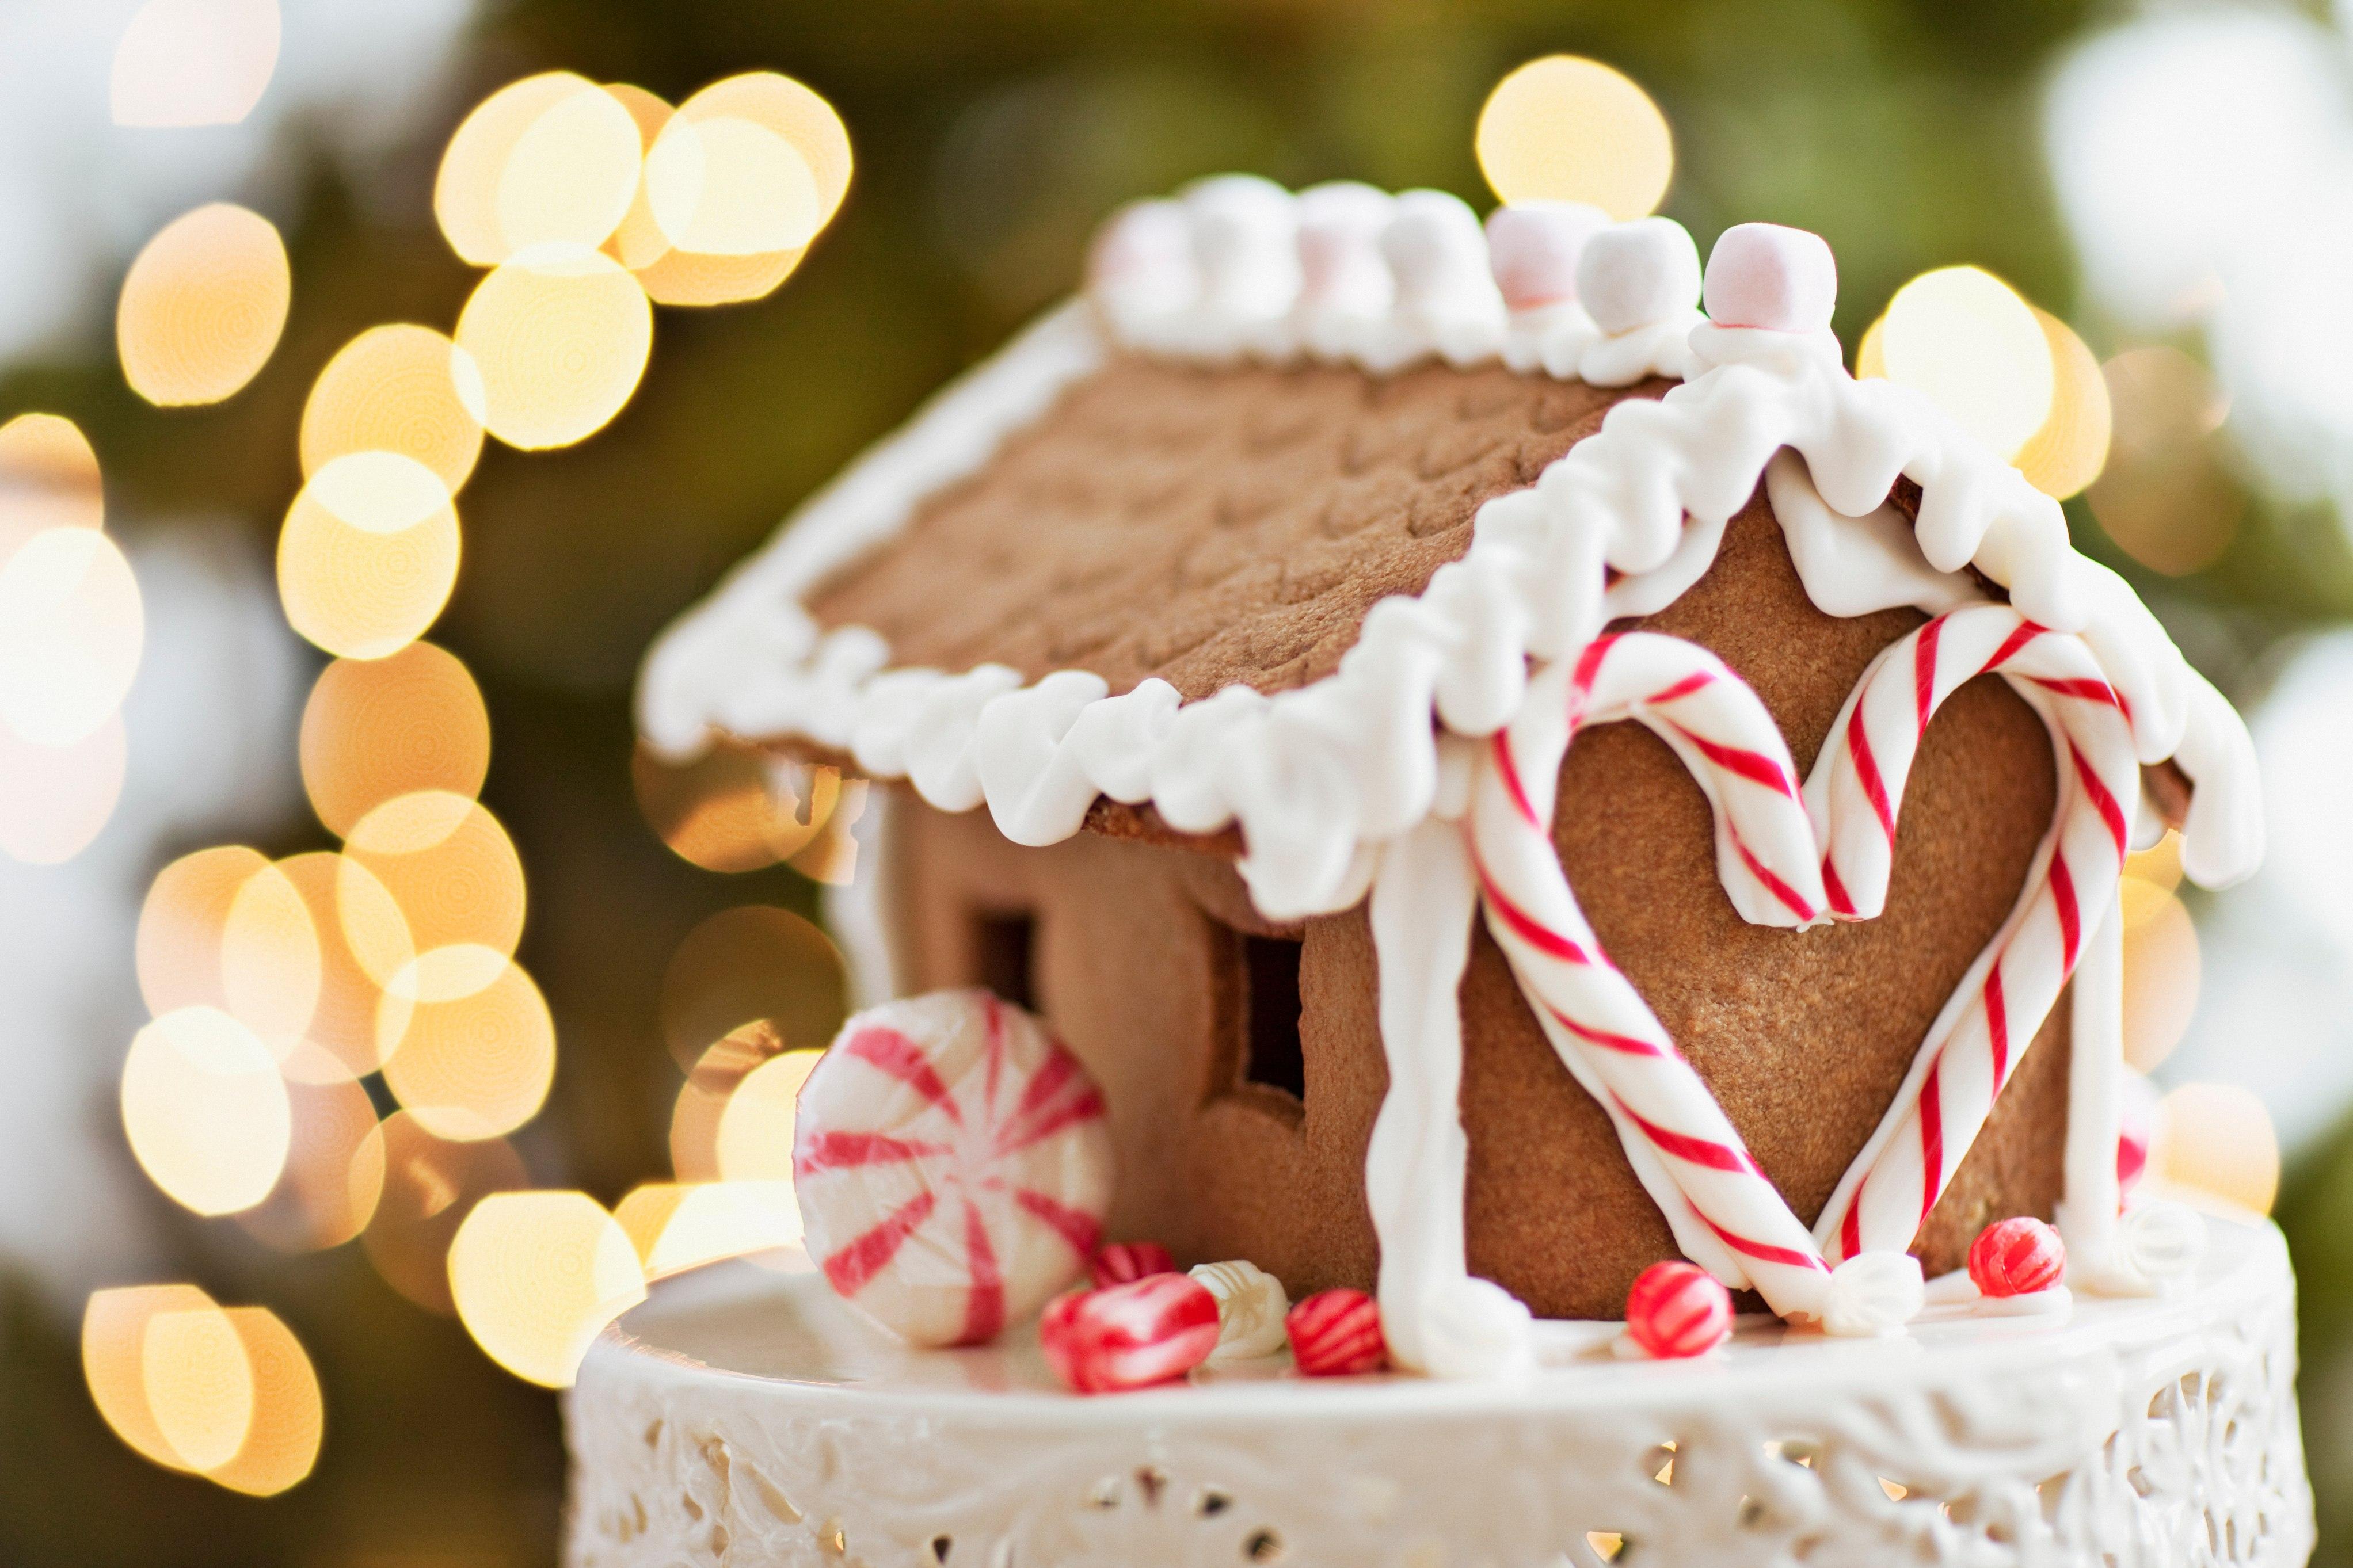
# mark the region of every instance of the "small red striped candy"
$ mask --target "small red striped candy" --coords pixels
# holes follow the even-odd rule
[[[1208,1358],[1219,1342],[1219,1320],[1215,1296],[1187,1275],[1170,1271],[1101,1289],[1071,1290],[1049,1302],[1040,1320],[1040,1345],[1050,1364],[1063,1382],[1076,1392],[1090,1394],[1145,1387],[1181,1377]]]
[[[1098,1244],[1112,1190],[1113,1157],[1102,1093],[1069,1050],[1035,1016],[976,989],[890,1002],[850,1017],[800,1090],[794,1142],[795,1185],[808,1249],[835,1291],[875,1322],[917,1345],[982,1343],[1082,1275]]]
[[[1364,1291],[1351,1289],[1335,1289],[1311,1295],[1291,1308],[1284,1321],[1298,1371],[1307,1376],[1343,1376],[1379,1371],[1387,1364],[1388,1353],[1377,1302]]]
[[[1970,1247],[1968,1261],[1968,1275],[1983,1296],[2012,1297],[2042,1291],[2059,1284],[2064,1273],[2065,1249],[2062,1238],[2052,1226],[2033,1217],[2017,1216],[1996,1223],[1981,1231]]]
[[[1167,1248],[1155,1242],[1109,1243],[1097,1250],[1090,1266],[1091,1281],[1098,1288],[1130,1282],[1156,1274],[1176,1271],[1174,1259]]]
[[[1626,1310],[1627,1334],[1643,1352],[1655,1358],[1676,1359],[1701,1356],[1722,1342],[1730,1333],[1732,1313],[1729,1291],[1704,1270],[1684,1260],[1667,1260],[1651,1265],[1639,1276],[1630,1290]]]

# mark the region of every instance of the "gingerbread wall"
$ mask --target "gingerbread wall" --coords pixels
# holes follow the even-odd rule
[[[1114,1234],[1166,1240],[1185,1261],[1245,1257],[1280,1275],[1293,1292],[1372,1281],[1377,1254],[1361,1184],[1365,1146],[1387,1081],[1377,1023],[1377,966],[1363,908],[1281,931],[1257,918],[1229,862],[1216,854],[1088,834],[1043,850],[1003,841],[981,812],[951,817],[900,795],[885,870],[904,982],[919,989],[987,978],[991,913],[1033,915],[1035,999],[1104,1083],[1123,1159]],[[1905,800],[1887,910],[1879,920],[1796,933],[1743,923],[1716,882],[1710,817],[1704,796],[1663,743],[1630,723],[1580,737],[1564,765],[1555,840],[1596,931],[1722,1100],[1766,1172],[1810,1221],[1871,1131],[1946,998],[2007,915],[2052,817],[2056,783],[2042,722],[1997,679],[1981,679],[1952,698],[1929,728]],[[1616,1316],[1633,1275],[1673,1248],[1664,1222],[1632,1176],[1606,1118],[1557,1062],[1483,931],[1462,984],[1471,1265],[1550,1316]],[[1762,495],[1728,527],[1717,564],[1688,595],[1641,625],[1705,644],[1750,681],[1781,726],[1802,773],[1872,656],[1920,621],[1909,610],[1839,621],[1806,601]],[[2068,1038],[2062,1000],[1933,1216],[1918,1247],[1932,1273],[1957,1266],[1978,1228],[2008,1213],[2049,1214],[2060,1192]],[[1248,1002],[1237,934],[1299,935],[1304,1102],[1240,1080],[1235,1052]]]

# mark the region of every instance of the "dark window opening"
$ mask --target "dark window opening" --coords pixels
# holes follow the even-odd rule
[[[1303,943],[1299,939],[1243,935],[1240,942],[1247,994],[1241,1019],[1245,1034],[1240,1054],[1242,1081],[1277,1090],[1304,1102],[1305,1071],[1301,1029],[1300,971]]]
[[[1036,918],[1029,911],[980,911],[973,918],[974,980],[1006,1001],[1029,1011],[1038,1012],[1035,964]]]

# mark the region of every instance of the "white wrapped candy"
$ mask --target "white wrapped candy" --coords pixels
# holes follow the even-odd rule
[[[1191,1277],[1208,1289],[1218,1302],[1220,1328],[1218,1344],[1208,1358],[1212,1364],[1273,1355],[1286,1344],[1285,1319],[1291,1306],[1282,1281],[1244,1259],[1200,1265],[1190,1270]]]
[[[979,1343],[1038,1308],[1082,1272],[1096,1247],[1113,1189],[1113,1156],[1102,1094],[1077,1060],[1035,1017],[984,991],[962,989],[889,1003],[852,1016],[810,1075],[800,1094],[794,1148],[796,1188],[809,1250],[836,1292],[873,1321],[917,1345]]]
[[[1577,298],[1598,326],[1614,335],[1675,320],[1692,312],[1702,292],[1702,273],[1695,245],[1683,226],[1670,218],[1652,216],[1610,226],[1591,237],[1580,256],[1577,272]]]

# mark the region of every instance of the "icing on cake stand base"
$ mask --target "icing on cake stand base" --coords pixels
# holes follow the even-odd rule
[[[1335,1563],[1363,1568],[1629,1563],[1696,1568],[1905,1563],[2187,1568],[2194,1564],[2303,1564],[2314,1538],[2295,1399],[2294,1287],[2284,1243],[2267,1222],[2214,1217],[2196,1284],[2164,1300],[2086,1296],[2039,1318],[1934,1306],[1908,1337],[1842,1342],[1747,1319],[1726,1348],[1695,1363],[1630,1363],[1610,1355],[1611,1324],[1548,1324],[1544,1368],[1514,1383],[1296,1379],[1281,1358],[1146,1393],[1086,1398],[1061,1392],[1040,1358],[1032,1324],[987,1350],[911,1352],[861,1323],[816,1279],[734,1263],[665,1283],[590,1349],[566,1409],[575,1468],[568,1568],[952,1564],[958,1568]]]

